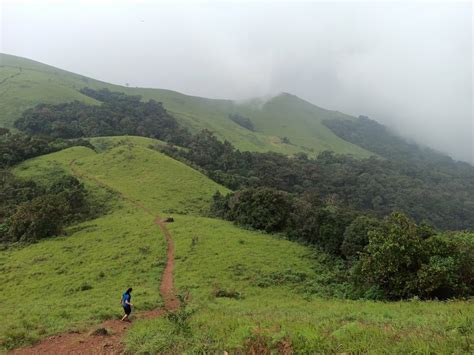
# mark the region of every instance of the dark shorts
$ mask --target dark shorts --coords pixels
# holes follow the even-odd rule
[[[124,305],[123,307],[125,314],[129,315],[131,313],[131,309],[130,305]]]

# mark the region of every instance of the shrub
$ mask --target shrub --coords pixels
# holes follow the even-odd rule
[[[217,298],[223,298],[240,299],[242,298],[242,294],[240,292],[233,290],[229,290],[218,288],[217,288],[213,290],[212,295]]]
[[[59,234],[62,229],[63,223],[62,212],[68,208],[66,200],[60,197],[53,195],[45,195],[34,199],[30,202],[22,203],[11,218],[8,233],[11,241],[30,242],[34,242],[42,238]]]
[[[394,213],[386,221],[383,230],[371,230],[369,233],[369,243],[367,246],[366,251],[360,259],[361,265],[361,272],[365,276],[365,280],[372,286],[376,285],[382,290],[387,298],[392,299],[408,298],[417,295],[417,279],[416,274],[426,256],[423,250],[422,240],[418,237],[417,232],[416,224],[406,216],[400,213]]]
[[[398,299],[414,297],[447,299],[445,298],[473,295],[474,271],[474,240],[473,235],[468,233],[454,234],[447,236],[434,236],[426,238],[425,227],[420,231],[418,226],[406,216],[400,213],[394,213],[385,220],[383,226],[369,231],[369,242],[360,259],[353,269],[353,276],[356,283],[363,284],[362,288],[366,294],[373,293],[369,290],[377,290],[376,295],[382,293],[385,299]]]
[[[289,194],[269,188],[253,188],[240,191],[231,196],[227,200],[227,204],[221,199],[217,199],[217,203],[221,203],[221,210],[224,215],[239,224],[268,232],[279,232],[286,228],[292,205],[292,199]],[[214,204],[216,210],[219,206]]]
[[[468,296],[474,294],[474,236],[461,233],[448,236],[436,236],[432,237],[425,242],[426,249],[430,255],[429,260],[417,271],[419,295],[424,298],[431,298],[436,297],[442,299],[459,296]]]
[[[234,122],[239,125],[251,131],[255,131],[255,128],[251,120],[247,117],[243,116],[239,114],[229,114],[229,118]]]
[[[377,219],[365,216],[358,216],[345,230],[343,236],[343,241],[341,247],[341,254],[348,259],[353,259],[357,257],[359,253],[363,251],[364,247],[369,243],[368,231],[377,229],[381,227],[381,222]]]
[[[9,173],[5,173],[0,181],[0,188],[3,197],[0,201],[0,242],[34,242],[40,239],[61,233],[63,226],[74,221],[82,220],[92,214],[91,203],[89,203],[87,191],[82,183],[76,178],[72,176],[62,176],[47,189],[38,186],[32,182],[20,180]]]

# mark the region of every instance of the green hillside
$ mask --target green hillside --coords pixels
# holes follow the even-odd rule
[[[111,212],[99,218],[72,226],[66,230],[64,235],[22,248],[0,251],[0,280],[9,293],[9,307],[1,307],[0,341],[1,347],[9,348],[33,342],[48,335],[75,329],[84,329],[88,325],[117,316],[116,300],[123,288],[133,282],[138,287],[137,292],[143,300],[142,309],[149,309],[161,304],[158,288],[164,264],[159,262],[166,257],[166,244],[152,218],[142,210],[137,210],[131,203],[121,200],[114,194],[84,180],[88,188],[96,198],[107,201]],[[69,162],[96,155],[91,149],[79,147],[66,150],[27,161],[16,168],[15,173],[19,176],[32,179],[44,185],[51,184],[60,174],[71,174]],[[124,265],[134,265],[125,269]]]
[[[41,102],[56,103],[77,100],[92,104],[97,102],[77,91],[86,86],[96,89],[106,88],[132,95],[140,95],[145,99],[154,99],[163,103],[165,108],[187,127],[193,131],[205,128],[212,130],[221,138],[228,140],[240,149],[254,151],[271,151],[292,154],[303,151],[313,156],[324,150],[332,150],[339,153],[345,153],[363,157],[371,155],[368,151],[338,137],[321,122],[326,119],[336,118],[353,119],[349,116],[333,111],[325,110],[289,94],[282,94],[267,101],[257,99],[244,102],[238,101],[209,99],[185,95],[177,92],[160,89],[129,88],[105,83],[30,60],[10,55],[0,54],[0,126],[11,127],[24,110]],[[229,114],[236,113],[249,118],[255,126],[255,131],[249,130],[229,119]]]
[[[467,353],[472,343],[472,319],[469,314],[474,310],[473,301],[438,302],[434,301],[424,302],[419,301],[395,302],[354,301],[331,298],[325,294],[337,290],[337,275],[325,262],[321,253],[291,242],[266,235],[235,228],[232,224],[217,220],[184,216],[179,216],[179,222],[169,227],[175,241],[177,263],[175,277],[178,288],[183,294],[189,293],[189,303],[183,314],[191,312],[188,332],[183,325],[164,318],[137,322],[126,336],[127,348],[134,353],[218,353],[223,350],[233,353],[263,353],[270,348],[273,353],[284,353],[284,349],[300,354],[343,353]],[[230,297],[218,296],[226,292]]]
[[[91,140],[100,149],[100,154],[83,147],[71,148],[24,162],[14,169],[16,175],[47,184],[57,175],[71,173],[71,163],[94,196],[109,201],[110,211],[102,217],[69,227],[64,235],[21,248],[0,251],[0,281],[4,290],[8,290],[8,307],[0,307],[1,326],[0,339],[3,347],[15,347],[67,329],[82,329],[89,324],[120,315],[116,299],[123,288],[133,283],[135,303],[139,311],[161,305],[158,288],[165,257],[165,243],[151,216],[157,213],[172,213],[176,221],[168,227],[175,242],[175,283],[178,293],[189,296],[187,310],[180,313],[183,318],[162,318],[134,323],[125,340],[128,350],[141,353],[172,352],[262,351],[267,348],[292,350],[298,353],[384,352],[409,353],[465,353],[471,351],[472,323],[469,316],[474,310],[471,301],[431,302],[410,301],[388,303],[324,298],[344,292],[344,285],[338,282],[337,266],[332,264],[323,253],[279,237],[239,228],[228,222],[202,217],[214,192],[227,190],[191,168],[147,147],[148,141],[133,137],[114,137]],[[121,193],[128,199],[119,199]]]

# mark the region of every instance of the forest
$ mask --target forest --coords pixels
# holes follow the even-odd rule
[[[215,194],[211,212],[213,216],[233,221],[238,225],[271,233],[283,233],[286,238],[320,248],[341,262],[344,278],[350,285],[347,297],[354,298],[383,299],[395,300],[414,297],[446,299],[452,297],[468,296],[474,294],[474,242],[469,234],[460,232],[452,233],[440,233],[425,223],[417,224],[403,213],[394,212],[383,218],[334,205],[329,201],[325,202],[310,194],[298,196],[266,187],[244,189],[224,196],[219,193]]]
[[[81,139],[69,139],[55,138],[43,135],[30,135],[20,132],[12,132],[5,128],[0,128],[0,169],[5,169],[28,159],[58,151],[73,146],[83,146],[91,148],[93,147],[87,140]]]
[[[128,96],[124,94],[112,92],[106,89],[98,91],[85,88],[80,92],[102,102],[99,106],[88,105],[77,101],[57,105],[47,104],[40,104],[24,112],[21,118],[15,122],[15,127],[28,134],[45,135],[57,138],[74,138],[104,136],[130,135],[145,136],[162,140],[179,145],[184,144],[190,135],[184,128],[180,127],[174,118],[168,114],[161,104],[153,100],[142,102],[139,96]]]
[[[180,126],[161,104],[152,100],[144,103],[138,95],[131,97],[104,89],[97,91],[85,88],[81,92],[103,103],[99,107],[76,102],[56,105],[42,104],[26,111],[16,123],[16,127],[25,133],[14,134],[7,132],[3,134],[3,150],[8,152],[1,165],[7,167],[26,158],[41,154],[65,144],[84,144],[81,138],[109,135],[140,135],[164,140],[168,145],[152,147],[201,171],[215,181],[235,191],[225,196],[216,192],[211,209],[212,216],[232,221],[242,226],[271,233],[279,233],[290,239],[320,248],[342,263],[346,281],[352,285],[349,297],[396,300],[413,297],[445,299],[472,295],[474,282],[474,244],[469,234],[455,231],[474,229],[474,168],[427,149],[406,142],[366,118],[353,121],[325,122],[337,134],[378,154],[368,159],[359,159],[326,151],[312,159],[302,152],[292,157],[274,153],[241,152],[227,141],[221,141],[211,131],[203,130],[195,134]],[[39,236],[17,222],[22,215],[54,215],[55,211],[42,212],[47,200],[68,193],[77,194],[78,205],[61,208],[68,212],[58,220],[57,230],[44,230],[41,235],[53,235],[69,219],[82,214],[87,205],[81,185],[73,180],[61,185],[64,189],[40,190],[33,185],[24,186],[7,174],[4,179],[5,191],[12,191],[11,197],[21,190],[33,202],[16,201],[21,207],[8,213],[9,203],[3,205],[3,240],[37,240]],[[32,150],[16,149],[15,139],[31,142]],[[247,120],[237,117],[242,125],[250,127]]]
[[[0,206],[0,243],[27,243],[36,242],[44,238],[61,234],[64,226],[89,218],[98,210],[91,202],[83,184],[74,177],[66,176],[59,177],[50,187],[43,187],[30,180],[23,180],[15,177],[7,170],[0,170],[0,189],[1,193]]]
[[[394,211],[402,211],[418,222],[426,222],[438,228],[446,230],[474,229],[474,168],[463,164],[441,163],[436,170],[427,165],[418,164],[413,162],[378,158],[358,159],[345,155],[340,155],[327,151],[319,154],[317,158],[311,160],[303,153],[290,157],[275,153],[240,152],[227,141],[221,142],[209,131],[205,130],[193,136],[186,150],[178,149],[170,145],[163,149],[167,154],[187,162],[200,169],[216,181],[234,190],[250,187],[268,187],[294,194],[311,193],[320,199],[342,207],[369,213],[379,217],[385,216]]]
[[[3,134],[0,144],[3,167],[21,161],[21,156],[30,157],[52,151],[68,144],[88,144],[81,142],[71,142],[64,139],[111,135],[137,135],[160,139],[170,144],[162,151],[175,158],[182,160],[202,171],[214,180],[233,190],[251,187],[268,187],[294,194],[310,193],[332,204],[382,217],[394,211],[402,211],[418,223],[425,222],[444,230],[474,229],[474,168],[468,164],[455,162],[448,157],[406,142],[387,131],[384,127],[366,118],[361,118],[355,121],[342,121],[326,122],[334,131],[350,141],[372,150],[380,156],[367,159],[359,159],[326,151],[313,158],[301,153],[290,157],[275,153],[241,152],[226,141],[222,142],[211,132],[206,130],[193,134],[183,127],[156,101],[143,102],[139,96],[129,96],[104,89],[97,91],[85,87],[81,92],[102,102],[98,107],[75,102],[56,105],[42,104],[26,111],[16,123],[16,127],[28,135]],[[24,149],[11,148],[17,140]]]

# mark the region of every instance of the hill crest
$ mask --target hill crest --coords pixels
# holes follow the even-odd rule
[[[23,111],[40,103],[51,103],[55,104],[77,100],[89,104],[98,104],[97,101],[79,92],[84,87],[95,89],[105,88],[131,95],[139,95],[145,100],[153,99],[162,102],[164,106],[182,125],[195,132],[204,129],[212,130],[220,139],[226,139],[242,150],[262,152],[272,151],[288,155],[303,152],[315,157],[321,151],[328,150],[360,157],[367,157],[373,154],[366,150],[342,139],[322,124],[322,120],[334,117],[350,119],[352,117],[320,108],[292,94],[282,93],[271,98],[256,98],[247,102],[232,100],[214,99],[192,96],[169,90],[146,88],[132,88],[107,83],[28,59],[7,54],[0,54],[0,126],[11,128]],[[230,119],[231,114],[237,114],[247,117],[256,127],[255,131],[248,130]],[[263,101],[264,106],[254,104]]]

